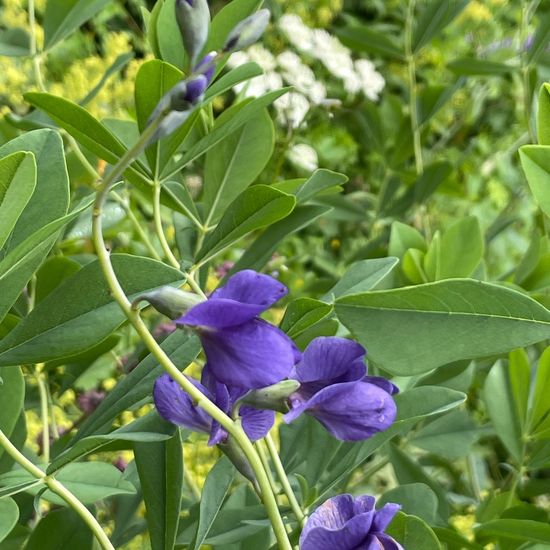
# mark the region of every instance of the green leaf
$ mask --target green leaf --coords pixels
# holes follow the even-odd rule
[[[407,514],[413,514],[431,525],[436,522],[438,502],[436,495],[430,487],[423,483],[412,483],[405,484],[385,492],[377,501],[377,509],[388,503],[396,503],[402,505],[402,511]]]
[[[196,260],[198,264],[203,265],[251,231],[270,225],[289,215],[295,207],[296,199],[292,196],[286,194],[264,185],[256,185],[244,191],[229,207],[215,230],[207,236],[201,249],[197,255]]]
[[[289,88],[284,88],[270,92],[253,100],[247,101],[245,105],[239,108],[238,112],[228,120],[216,128],[199,141],[188,151],[183,156],[181,160],[169,168],[169,173],[162,172],[163,179],[169,179],[175,174],[180,172],[183,167],[197,159],[234,132],[259,112],[260,112],[281,96],[288,92]]]
[[[56,479],[62,483],[84,504],[90,504],[116,494],[135,494],[135,487],[130,483],[123,480],[121,472],[114,465],[94,461],[69,464],[56,475]],[[0,476],[0,486],[9,486],[36,479],[25,470],[18,468]],[[67,506],[66,502],[48,489],[43,493],[41,498],[56,505]],[[28,489],[29,493],[35,495],[44,488],[39,486],[35,486]]]
[[[171,64],[158,60],[150,60],[140,66],[135,82],[135,100],[137,120],[140,132],[143,132],[151,115],[161,98],[183,78],[183,74]],[[172,135],[166,140],[161,140],[145,150],[151,171],[155,173],[157,164],[164,166],[177,146],[185,136],[180,137],[174,147],[169,147],[169,151],[163,151],[167,145],[175,143]],[[171,2],[173,11],[175,6]],[[180,43],[182,38],[178,36]],[[181,133],[177,130],[176,135]]]
[[[295,338],[307,329],[328,316],[333,310],[333,306],[314,299],[305,297],[296,299],[290,303],[280,324],[280,328],[292,338]]]
[[[520,426],[523,432],[527,417],[527,412],[530,389],[531,377],[531,367],[529,358],[526,351],[522,348],[516,350],[512,350],[509,355],[509,374],[510,388],[513,399],[511,404],[515,407],[516,415]]]
[[[29,488],[35,485],[39,485],[45,482],[41,479],[36,479],[33,481],[28,481],[18,484],[9,486],[0,490],[0,500],[5,498],[19,493],[25,491]]]
[[[407,376],[424,372],[454,361],[498,354],[535,343],[548,338],[550,333],[550,312],[538,303],[522,293],[497,285],[465,279],[457,279],[386,291],[376,291],[342,298],[336,301],[336,313],[340,320],[369,351],[369,358],[391,373]]]
[[[157,3],[161,6],[154,18],[153,24],[156,26],[155,35],[158,46],[158,52],[162,59],[181,69],[187,68],[188,61],[188,57],[184,48],[180,30],[175,15],[175,2],[170,0],[162,0]]]
[[[125,320],[125,316],[111,297],[97,260],[87,265],[60,285],[39,304],[0,344],[0,365],[5,366],[27,363],[43,362],[70,356],[85,350],[103,340]],[[115,271],[126,293],[131,298],[158,287],[182,281],[183,277],[180,271],[150,259],[119,254],[111,256]]]
[[[45,11],[43,24],[44,30],[44,49],[48,49],[63,39],[76,30],[84,23],[93,17],[110,2],[107,0],[48,0]]]
[[[18,28],[11,28],[11,29],[0,30],[0,56],[15,57],[22,57],[30,55],[30,38],[28,34],[24,29]]]
[[[550,347],[547,347],[539,359],[536,374],[530,417],[530,425],[536,427],[539,423],[546,415],[550,409],[550,404],[548,401],[548,395],[550,395]]]
[[[397,258],[390,257],[386,258],[372,259],[363,260],[353,263],[344,274],[335,286],[330,289],[328,293],[324,295],[322,299],[331,301],[348,295],[361,293],[375,288],[386,280],[397,264],[399,260]]]
[[[225,212],[229,204],[235,200],[258,176],[262,171],[273,153],[274,141],[274,130],[272,120],[264,108],[256,114],[229,136],[207,152],[205,163],[205,181],[203,194],[206,224],[208,226],[217,222]],[[230,109],[217,119],[213,132],[222,125],[233,116],[233,111]]]
[[[297,200],[300,202],[305,202],[317,195],[332,188],[338,187],[344,184],[348,181],[348,177],[343,174],[324,169],[316,170],[299,188],[296,193]]]
[[[515,408],[509,379],[505,365],[502,361],[497,361],[489,373],[486,379],[483,393],[483,397],[487,408],[487,411],[495,429],[496,433],[512,456],[519,461],[522,453],[522,437],[521,422],[518,416]]]
[[[385,58],[400,60],[404,60],[405,56],[401,49],[387,34],[373,30],[371,26],[354,24],[338,29],[336,33],[341,42],[356,52],[366,52],[372,54],[379,55]]]
[[[473,216],[464,218],[453,223],[445,231],[441,239],[439,269],[437,275],[437,279],[446,279],[456,277],[470,277],[482,259],[484,250],[484,242],[479,221]]]
[[[6,538],[16,524],[19,517],[19,509],[15,501],[10,498],[4,498],[0,500],[0,542]]]
[[[424,237],[414,228],[397,221],[392,224],[388,251],[389,255],[402,258],[409,248],[416,248],[426,253],[427,247]]]
[[[63,281],[76,273],[82,267],[79,263],[64,256],[55,256],[50,258],[41,266],[36,275],[35,304],[40,302],[58,286]]]
[[[483,76],[504,75],[516,70],[515,67],[502,63],[482,59],[472,58],[463,58],[450,62],[447,66],[452,72],[458,75],[473,76]]]
[[[331,208],[327,207],[306,205],[299,205],[293,210],[291,214],[282,220],[272,225],[259,236],[248,248],[233,268],[232,273],[247,268],[259,270],[267,263],[281,241],[312,223],[324,214],[330,212]]]
[[[479,431],[466,411],[462,410],[456,410],[434,420],[417,431],[414,436],[409,442],[413,445],[450,460],[455,460],[467,456],[471,451],[471,447],[479,436]]]
[[[526,53],[526,60],[528,65],[533,65],[537,63],[547,48],[550,41],[550,14],[541,14],[538,26],[532,41],[532,43]]]
[[[226,5],[216,14],[211,23],[209,35],[205,51],[220,51],[224,45],[229,32],[241,21],[250,15],[258,9],[262,3],[262,0],[234,0]]]
[[[540,87],[537,118],[537,129],[538,143],[541,145],[550,146],[550,83],[545,83]]]
[[[0,160],[0,249],[3,248],[17,221],[30,199],[34,191],[36,184],[36,163],[33,153],[18,152],[10,155]]]
[[[425,45],[441,32],[468,4],[469,0],[435,0],[431,0],[421,13],[417,20],[413,33],[412,48],[413,52],[417,52]]]
[[[93,533],[76,512],[70,509],[52,511],[38,523],[25,547],[26,550],[58,550],[65,549],[92,550],[93,546]]]
[[[222,457],[209,472],[204,485],[201,496],[199,521],[193,544],[191,550],[199,550],[207,537],[214,522],[220,510],[226,495],[233,481],[235,474],[235,468],[227,457]]]
[[[164,371],[154,356],[149,354],[128,374],[120,379],[116,386],[109,393],[99,406],[81,425],[73,441],[108,431],[112,423],[119,414],[126,410],[130,410],[145,400],[151,400],[154,382]],[[195,359],[201,348],[197,337],[190,333],[178,330],[167,337],[160,345],[163,350],[175,364],[184,369]]]
[[[21,370],[18,366],[17,368],[0,368],[0,403],[2,403],[2,407],[0,407],[0,429],[9,439],[16,426],[20,413],[23,409],[25,390],[25,382]],[[0,458],[5,453],[4,448],[0,447]]]
[[[163,550],[173,548],[177,534],[181,504],[183,481],[183,471],[184,465],[180,433],[178,429],[171,438],[163,442],[151,443],[136,443],[134,453],[146,509],[146,518],[153,550]]]
[[[233,69],[219,78],[211,84],[205,93],[205,103],[211,102],[214,98],[231,89],[236,85],[252,78],[263,74],[263,71],[257,63],[253,62],[248,62]]]
[[[548,216],[550,216],[550,145],[526,145],[519,148],[521,164],[532,193],[541,210]]]
[[[98,451],[113,442],[120,442],[123,444],[115,446],[110,445],[108,450],[117,450],[131,447],[128,442],[149,443],[163,441],[170,438],[174,434],[175,427],[161,418],[154,410],[146,415],[106,435],[94,435],[79,440],[72,446],[57,456],[50,464],[47,469],[47,474],[51,475],[68,464]]]
[[[400,511],[386,530],[386,533],[397,540],[406,549],[439,550],[443,549],[432,529],[421,519],[412,515],[406,515]]]
[[[475,528],[476,536],[487,538],[502,538],[546,544],[550,544],[550,524],[524,519],[515,519],[507,518],[505,519],[499,519],[490,521]]]
[[[448,518],[450,511],[449,503],[446,491],[443,488],[433,477],[427,473],[417,461],[412,458],[411,453],[399,448],[396,444],[391,443],[389,449],[389,456],[399,485],[419,482],[429,486],[436,496],[438,504],[437,507],[438,516],[444,519]]]

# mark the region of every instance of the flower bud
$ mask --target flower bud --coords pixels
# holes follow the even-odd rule
[[[176,17],[182,37],[185,49],[191,61],[191,66],[194,64],[197,57],[205,45],[208,35],[210,20],[210,13],[207,0],[176,0]]]
[[[240,473],[252,483],[259,493],[259,486],[254,472],[247,458],[239,445],[235,443],[231,437],[228,437],[225,442],[218,444],[218,448],[226,455]]]
[[[223,51],[225,53],[231,53],[245,48],[256,42],[263,34],[269,22],[270,16],[269,10],[265,9],[261,9],[243,20],[238,24],[234,28],[228,35]]]
[[[242,398],[241,403],[260,409],[264,409],[273,410],[285,413],[289,410],[287,403],[288,397],[297,391],[301,384],[295,380],[285,380],[275,384],[249,392]]]
[[[136,298],[132,305],[134,307],[142,301],[146,301],[158,311],[171,319],[177,319],[186,311],[204,300],[203,298],[195,294],[180,290],[171,286],[163,286],[163,287],[141,295]]]
[[[212,51],[202,58],[196,65],[193,69],[193,74],[200,74],[205,76],[207,80],[207,87],[211,82],[214,74],[215,68],[215,60],[217,56],[217,51]]]

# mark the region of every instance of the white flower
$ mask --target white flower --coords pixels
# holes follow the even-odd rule
[[[316,170],[319,164],[317,152],[310,146],[306,144],[296,144],[290,148],[287,154],[289,161],[297,167],[309,172]]]
[[[256,62],[260,67],[266,71],[270,71],[276,69],[276,64],[274,56],[265,48],[259,44],[253,44],[247,51],[250,61]]]
[[[244,64],[250,61],[250,59],[247,53],[243,51],[238,51],[230,55],[227,64],[230,68],[234,68]]]
[[[281,69],[283,69],[283,77],[288,83],[295,87],[297,91],[309,97],[312,102],[317,104],[324,100],[326,96],[326,90],[324,86],[321,82],[316,81],[314,73],[308,66],[304,64],[299,56],[293,52],[289,51],[285,51],[277,57],[277,61]]]
[[[238,84],[234,87],[235,91],[239,93],[244,90],[244,97],[258,97],[270,91],[280,89],[283,85],[282,77],[278,73],[272,72],[267,72],[266,74],[260,75],[249,80]]]
[[[361,81],[361,88],[366,97],[374,101],[378,100],[380,94],[385,86],[385,81],[381,74],[377,72],[374,65],[371,61],[364,59],[360,59],[355,62],[355,68]]]
[[[313,30],[303,23],[302,19],[298,16],[293,14],[284,14],[279,20],[279,27],[285,35],[291,44],[301,51],[310,53],[314,49],[313,40]]]
[[[305,96],[296,92],[290,92],[277,99],[274,104],[278,114],[277,118],[280,123],[295,129],[301,125],[310,108],[310,104]]]

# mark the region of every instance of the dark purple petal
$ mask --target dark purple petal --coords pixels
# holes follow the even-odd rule
[[[243,270],[230,277],[224,287],[218,289],[212,294],[211,299],[225,299],[234,300],[243,304],[247,304],[257,306],[261,312],[266,310],[288,293],[288,288],[277,280],[267,275],[251,270]]]
[[[264,310],[263,307],[250,304],[243,304],[234,300],[226,299],[214,299],[210,299],[195,306],[189,310],[181,317],[175,321],[177,325],[187,325],[196,327],[200,326],[215,329],[220,329],[237,326],[252,320]]]
[[[358,380],[365,376],[366,368],[363,362],[366,351],[361,345],[353,341],[337,337],[318,337],[312,341],[304,352],[302,362],[296,366],[295,371],[296,379],[301,383],[325,381],[326,384]]]
[[[388,380],[382,377],[370,376],[364,376],[363,381],[376,385],[383,389],[392,395],[399,393],[399,388],[394,384]]]
[[[295,361],[295,347],[293,343],[281,330],[260,319],[255,319],[251,321],[237,326],[216,330],[200,330],[199,334],[212,374],[221,382],[231,387],[234,386],[251,389],[264,387],[278,382],[287,377]]]
[[[231,404],[227,387],[223,384],[216,382],[214,378],[214,388],[215,386],[214,397],[214,402],[221,410],[227,414],[230,413]],[[227,438],[228,434],[216,420],[212,419],[212,426],[208,443],[209,447],[222,442]]]
[[[391,537],[385,534],[378,534],[376,537],[382,545],[384,550],[406,550],[400,544]]]
[[[256,441],[266,436],[274,424],[275,418],[275,412],[270,410],[261,410],[246,406],[242,406],[240,410],[240,414],[242,421],[242,427],[251,441]]]
[[[396,413],[396,406],[391,396],[382,389],[375,385],[360,381],[337,384],[325,388],[316,394],[310,399],[295,406],[291,399],[293,410],[284,417],[285,422],[290,422],[304,412],[313,415],[336,438],[346,441],[353,441],[366,439],[378,432],[389,428],[395,419]]]
[[[354,508],[353,510],[354,514],[359,514],[374,511],[375,509],[375,497],[368,495],[361,495],[363,496],[356,497],[354,501]]]
[[[383,507],[376,511],[375,517],[373,522],[373,526],[372,528],[373,532],[383,532],[389,524],[390,524],[394,517],[401,508],[401,506],[397,504],[393,503],[386,503]]]
[[[192,71],[195,73],[201,73],[206,77],[208,86],[211,82],[214,74],[215,68],[214,61],[218,53],[214,52],[210,52],[199,61]],[[232,265],[227,271],[233,267]]]
[[[154,386],[153,395],[156,408],[162,418],[172,423],[194,431],[200,431],[208,433],[210,431],[212,420],[206,412],[194,405],[193,401],[189,395],[167,374],[163,374],[156,381]],[[193,385],[206,395],[210,399],[212,399],[211,393],[198,382],[189,378]]]
[[[209,83],[209,82],[206,76],[201,74],[186,81],[187,87],[185,96],[185,100],[191,103],[195,103],[200,100],[206,89]]]

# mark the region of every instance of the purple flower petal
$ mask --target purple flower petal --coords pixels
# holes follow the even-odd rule
[[[385,534],[378,534],[376,537],[382,545],[383,550],[406,550],[400,544],[391,537]]]
[[[208,373],[205,378],[215,389],[213,392],[215,396],[214,400],[216,405],[224,412],[227,414],[230,412],[231,406],[228,389],[225,385],[218,382],[212,377],[212,380],[208,380]],[[212,426],[208,443],[209,447],[223,442],[227,438],[228,434],[216,420],[212,419]]]
[[[264,311],[264,307],[250,304],[243,304],[237,301],[228,299],[210,299],[196,305],[189,310],[181,317],[174,322],[178,325],[187,325],[195,327],[204,327],[214,329],[219,329],[237,326],[252,320]]]
[[[252,407],[244,406],[240,410],[240,415],[242,419],[242,427],[251,441],[256,441],[266,436],[274,424],[275,418],[275,411],[256,409]]]
[[[252,270],[244,270],[238,272],[229,279],[224,287],[217,289],[212,295],[210,299],[227,299],[234,300],[243,304],[253,305],[261,308],[260,312],[266,310],[288,293],[288,288],[277,280],[267,275],[258,273]]]
[[[313,415],[336,438],[346,441],[353,441],[366,439],[378,432],[389,428],[396,416],[396,406],[391,396],[382,389],[375,385],[360,381],[337,384],[324,388],[310,399],[296,406],[291,412],[284,416],[285,423],[291,421],[304,412]]]
[[[401,508],[401,506],[397,504],[393,503],[386,503],[383,507],[376,511],[376,512],[372,528],[373,532],[383,532],[389,524],[390,524],[394,517]]]
[[[210,368],[214,376],[221,382],[229,386],[235,386],[251,389],[264,387],[278,382],[287,377],[295,361],[295,347],[292,341],[279,329],[260,319],[254,319],[251,321],[237,326],[216,330],[201,330],[199,334]]]
[[[376,385],[388,392],[391,396],[399,393],[399,388],[394,384],[388,380],[382,377],[370,376],[364,376],[363,381]]]
[[[167,374],[163,374],[156,381],[154,386],[153,395],[156,408],[162,418],[172,423],[194,431],[209,432],[211,428],[212,420],[208,414],[194,404],[190,396]],[[210,399],[212,399],[211,393],[198,382],[190,378],[189,379],[193,384]]]
[[[304,352],[302,362],[295,367],[294,372],[298,381],[303,383],[324,381],[326,386],[330,383],[345,382],[358,380],[366,375],[366,368],[363,361],[366,351],[361,345],[353,341],[337,337],[318,337],[312,341]]]

